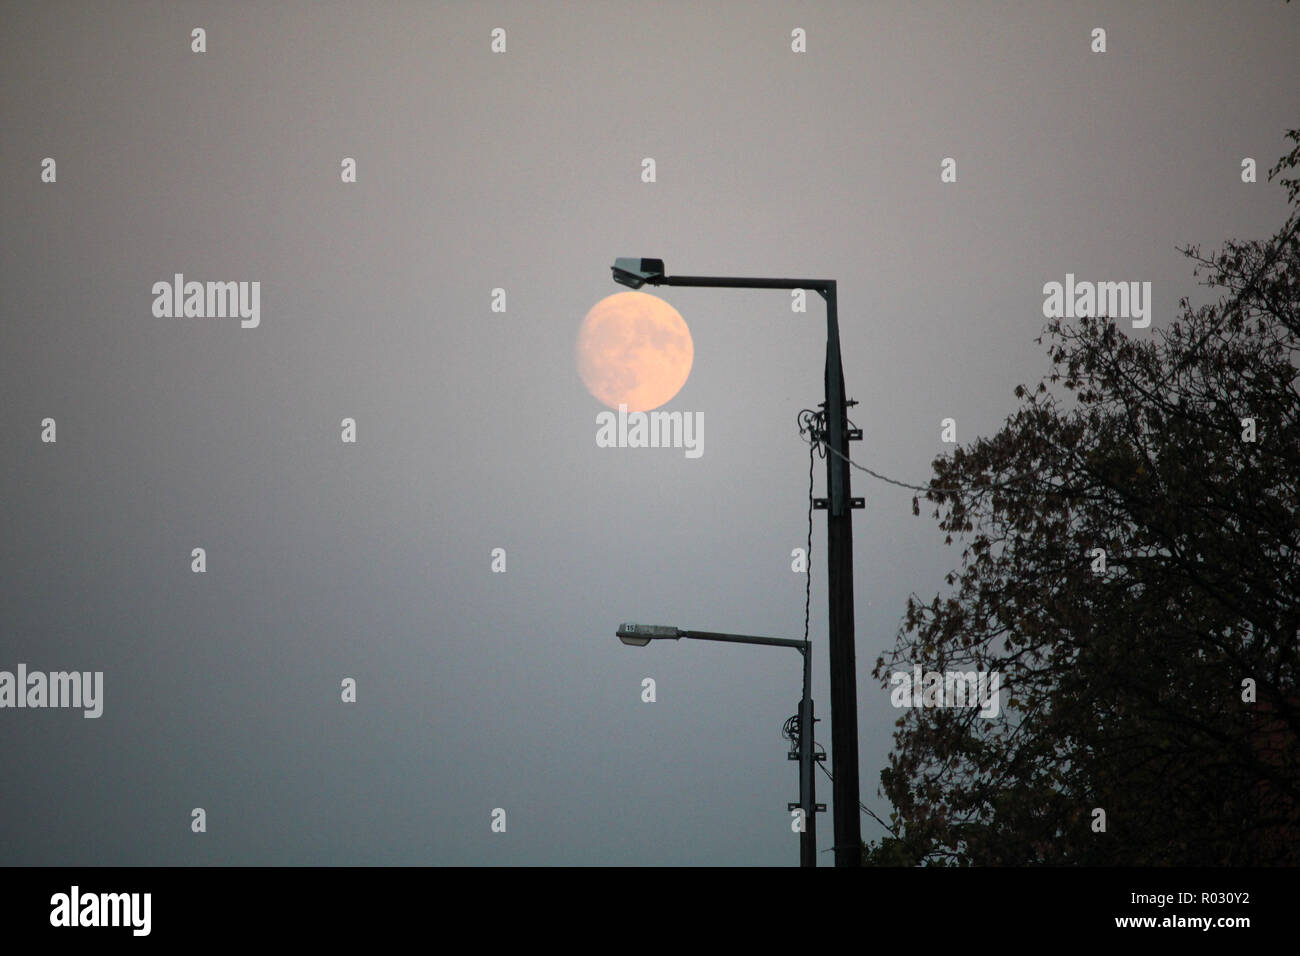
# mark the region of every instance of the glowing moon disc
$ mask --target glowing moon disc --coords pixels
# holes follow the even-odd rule
[[[579,332],[575,351],[579,374],[591,394],[612,409],[624,403],[630,412],[652,410],[671,400],[686,382],[693,363],[693,341],[685,321],[673,306],[653,295],[635,291],[612,294],[595,304],[585,317]]]

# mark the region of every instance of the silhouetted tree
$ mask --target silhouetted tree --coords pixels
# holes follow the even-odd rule
[[[910,597],[895,649],[877,661],[874,674],[887,688],[894,670],[998,671],[1002,678],[1002,716],[991,720],[966,707],[901,709],[889,765],[881,776],[899,834],[869,848],[868,862],[883,864],[1231,864],[1300,862],[1300,520],[1300,397],[1296,359],[1300,346],[1299,129],[1286,135],[1298,145],[1268,173],[1285,187],[1291,215],[1270,242],[1231,242],[1207,259],[1194,247],[1183,249],[1205,285],[1225,291],[1215,305],[1193,308],[1185,297],[1168,329],[1129,333],[1108,317],[1051,322],[1044,331],[1053,371],[1035,387],[1017,386],[1018,409],[997,434],[935,460],[929,500],[947,542],[961,545],[961,566],[946,578],[953,591],[926,603]],[[1105,574],[1094,573],[1095,549],[1105,550]],[[1097,808],[1105,811],[1105,832],[1093,827]],[[1243,689],[1253,680],[1257,702]]]

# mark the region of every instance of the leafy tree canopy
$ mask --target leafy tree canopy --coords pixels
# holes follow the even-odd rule
[[[1300,862],[1300,520],[1300,396],[1296,358],[1300,343],[1300,129],[1286,135],[1296,145],[1268,174],[1285,188],[1291,216],[1271,241],[1232,241],[1206,258],[1196,246],[1183,249],[1204,285],[1223,291],[1217,304],[1194,308],[1184,297],[1170,326],[1129,334],[1110,318],[1055,320],[1043,330],[1052,370],[1036,387],[1017,386],[1018,408],[997,434],[935,460],[929,500],[947,542],[962,547],[960,567],[947,577],[952,592],[925,602],[912,595],[893,651],[877,660],[874,675],[886,688],[894,671],[997,671],[1002,677],[1002,714],[988,719],[972,708],[901,708],[892,753],[880,780],[894,810],[895,835],[867,849],[869,863],[1202,865]],[[1104,551],[1105,571],[1097,574],[1097,549]],[[1105,831],[1097,831],[1097,809],[1105,811]]]

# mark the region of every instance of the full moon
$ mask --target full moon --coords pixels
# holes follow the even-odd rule
[[[686,382],[693,363],[693,341],[685,321],[673,306],[653,295],[635,291],[612,294],[595,304],[587,314],[578,333],[576,356],[579,374],[591,394],[610,408],[625,404],[629,411],[646,411],[659,407],[672,399]]]

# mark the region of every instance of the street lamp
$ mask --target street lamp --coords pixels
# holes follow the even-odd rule
[[[634,289],[640,289],[647,281],[654,282],[656,278],[662,278],[664,274],[664,265],[662,260],[655,259],[617,258],[612,268],[614,281]]]
[[[803,867],[816,867],[816,841],[815,814],[826,807],[815,804],[815,785],[812,773],[812,765],[814,760],[813,703],[811,696],[811,642],[801,640],[728,634],[680,629],[670,626],[631,624],[621,624],[615,632],[622,642],[630,646],[644,647],[654,640],[676,640],[683,638],[735,643],[790,647],[799,650],[803,657],[803,676],[802,695],[799,707],[799,730],[800,796],[799,803],[789,805],[787,809],[801,808],[803,817],[803,830],[800,837],[800,860]]]
[[[845,398],[838,324],[836,280],[819,279],[747,278],[700,276],[667,276],[662,259],[638,258],[617,258],[612,268],[613,281],[637,290],[646,284],[722,288],[815,289],[826,302],[827,331],[822,428],[814,437],[825,442],[833,454],[826,455],[828,498],[814,500],[814,508],[827,510],[828,548],[829,653],[835,841],[834,852],[836,866],[861,866],[861,853],[852,549],[852,510],[864,507],[864,499],[851,497],[848,441],[862,438],[860,430],[848,428],[847,408],[854,403]]]
[[[682,635],[678,628],[661,626],[625,624],[618,628],[617,635],[624,644],[631,646],[646,646],[654,639],[679,639]]]

